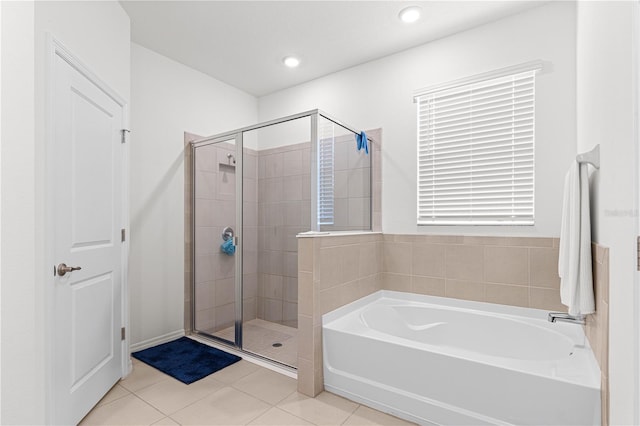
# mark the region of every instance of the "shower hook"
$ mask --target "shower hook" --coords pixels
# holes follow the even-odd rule
[[[229,239],[234,237],[234,230],[230,227],[225,227],[223,230],[222,235],[222,239],[225,241],[229,240]]]
[[[236,160],[234,155],[230,153],[228,153],[227,156],[229,165],[234,164],[236,164]],[[231,162],[232,160],[233,162],[233,163]]]

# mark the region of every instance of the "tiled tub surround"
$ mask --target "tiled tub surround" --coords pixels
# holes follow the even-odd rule
[[[381,276],[383,261],[383,237],[381,233],[364,233],[366,234],[298,238],[299,301],[298,324],[298,391],[309,396],[315,396],[323,390],[321,319],[323,314],[381,289],[382,285]]]
[[[557,272],[559,239],[551,238],[401,235],[384,234],[384,264],[382,280],[384,289],[525,307],[567,312],[565,307],[560,303],[559,280]]]
[[[380,289],[408,292],[556,311],[567,311],[560,302],[559,283],[557,268],[559,238],[404,235],[369,233],[361,235],[335,235],[298,238],[299,250],[299,342],[298,381],[299,391],[308,395],[315,395],[323,389],[322,362],[321,315]]]
[[[595,304],[596,310],[595,314],[587,316],[585,328],[585,332],[588,338],[601,371],[601,377],[602,405],[601,409],[602,417],[601,426],[609,426],[609,393],[608,370],[609,332],[609,249],[594,243],[592,245],[592,256]]]

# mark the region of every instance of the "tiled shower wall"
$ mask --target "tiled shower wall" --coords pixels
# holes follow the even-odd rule
[[[258,304],[258,261],[259,257],[258,240],[258,152],[251,149],[243,148],[244,159],[243,167],[244,171],[243,184],[243,300],[243,321],[248,321],[257,318]]]
[[[310,142],[258,151],[258,259],[258,318],[295,327],[298,321],[298,252],[296,234],[311,230],[310,169]],[[373,155],[368,156],[362,151],[357,151],[353,135],[338,136],[335,140],[335,182],[334,226],[323,226],[322,230],[340,231],[368,229],[371,225],[371,206],[374,214],[373,226],[379,228],[381,219],[380,205],[381,173],[379,167],[381,128],[366,132],[374,142],[370,146]],[[377,162],[372,171],[371,157]]]
[[[310,171],[310,142],[258,151],[245,149],[244,206],[244,320],[259,318],[292,326],[297,325],[298,281],[296,234],[311,230]],[[197,233],[197,292],[204,295],[196,297],[198,316],[208,328],[217,329],[232,322],[231,264],[233,258],[226,258],[219,251],[220,235],[224,226],[235,226],[232,216],[235,174],[228,164],[227,154],[236,149],[232,144],[200,148],[197,169],[198,188],[196,213],[198,226]],[[363,153],[356,151],[354,137],[336,138],[336,222],[344,224],[341,230],[358,229],[368,225],[370,203],[373,209],[373,227],[380,230],[381,212],[380,128],[366,132],[374,141],[370,146],[373,161],[372,180],[372,203],[366,195],[369,191],[368,177],[370,165]],[[191,320],[191,220],[191,200],[192,194],[190,149],[185,150],[185,328],[188,332]],[[196,135],[185,133],[185,144],[194,139]],[[224,277],[217,280],[216,267]],[[222,288],[214,285],[218,280]]]
[[[311,205],[310,194],[310,143],[306,142],[260,151],[258,157],[258,251],[258,285],[257,314],[258,318],[290,326],[297,327],[298,319],[298,259],[296,234],[310,230]]]
[[[334,149],[334,224],[321,226],[321,231],[335,231],[366,230],[371,229],[371,156],[366,154],[364,150],[357,151],[354,136],[351,134],[335,137]]]

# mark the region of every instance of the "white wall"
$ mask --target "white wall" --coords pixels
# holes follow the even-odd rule
[[[35,259],[35,187],[34,80],[34,5],[30,2],[1,2],[2,14],[2,79],[1,88],[3,108],[2,113],[1,179],[2,263],[1,277],[2,304],[0,311],[2,318],[2,416],[0,424],[20,423],[44,424],[44,361],[40,355],[44,348],[43,335],[38,326],[36,306],[37,278]]]
[[[311,121],[310,117],[305,117],[277,124],[272,126],[264,127],[254,131],[245,133],[245,136],[254,136],[254,138],[249,138],[249,145],[247,145],[247,141],[243,140],[244,145],[256,150],[265,150],[278,147],[296,144],[304,142],[309,142],[311,138]]]
[[[2,74],[2,31],[0,30],[0,93],[3,93]],[[2,117],[2,98],[0,95],[0,166],[1,168],[2,150]],[[2,284],[1,286],[2,276],[2,245],[0,242],[0,308],[2,305],[1,292]],[[1,314],[0,317],[0,366],[2,365],[2,356],[1,345],[2,327]],[[0,385],[0,422],[2,418],[2,386]],[[2,181],[2,175],[0,172],[0,213],[2,210],[2,199],[1,195]],[[2,221],[0,217],[0,241],[2,241]],[[0,6],[0,28],[2,27],[2,6]],[[2,370],[0,367],[0,384],[2,383]]]
[[[544,6],[391,56],[339,72],[293,88],[259,98],[259,117],[262,121],[314,108],[320,108],[351,125],[362,129],[383,127],[383,231],[391,233],[443,233],[545,236],[559,236],[562,184],[565,172],[576,152],[575,135],[575,7],[573,3],[564,2]],[[540,60],[552,63],[547,71],[539,75],[536,84],[536,226],[530,227],[417,227],[416,222],[416,107],[412,102],[413,90],[525,62]]]
[[[178,63],[136,44],[132,44],[131,173],[131,234],[129,283],[131,290],[131,345],[142,345],[147,341],[182,332],[184,328],[184,203],[183,132],[188,132],[203,135],[211,135],[253,124],[257,121],[257,100],[252,96]]]
[[[592,236],[594,241],[610,248],[609,341],[609,368],[611,424],[638,424],[638,418],[634,418],[634,397],[638,397],[635,387],[638,371],[634,357],[637,321],[634,315],[635,287],[635,237],[637,233],[638,156],[637,141],[634,126],[638,119],[636,105],[637,76],[634,61],[637,41],[638,7],[635,2],[579,2],[577,12],[577,145],[580,152],[589,150],[598,143],[601,148],[601,168],[592,174]]]
[[[2,389],[2,416],[0,422],[4,424],[46,424],[46,378],[47,347],[45,343],[51,325],[45,321],[45,287],[51,284],[50,265],[44,265],[44,190],[45,186],[44,151],[45,33],[50,32],[73,52],[93,71],[125,99],[129,98],[129,18],[117,1],[95,2],[2,2],[2,104],[13,106],[2,110],[2,254]]]
[[[73,53],[117,93],[127,101],[130,97],[130,19],[117,0],[95,2],[87,1],[74,2],[64,1],[36,1],[36,88],[39,90],[44,78],[45,42],[45,34],[50,33]],[[38,91],[37,104],[42,104],[39,97],[43,95]]]

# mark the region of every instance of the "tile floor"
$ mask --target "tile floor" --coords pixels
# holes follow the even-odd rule
[[[111,390],[83,420],[80,425],[328,425],[408,425],[412,424],[329,393],[323,392],[315,398],[306,397],[296,391],[296,380],[243,360],[190,385],[186,385],[143,363],[134,359],[132,374],[115,385]]]
[[[293,367],[297,367],[297,354],[298,350],[297,337],[298,329],[273,322],[266,321],[261,319],[254,319],[243,323],[243,346],[245,350],[277,361]],[[235,330],[233,326],[217,332],[212,332],[213,335],[230,341],[234,341]],[[273,343],[281,343],[280,347],[273,347]]]

